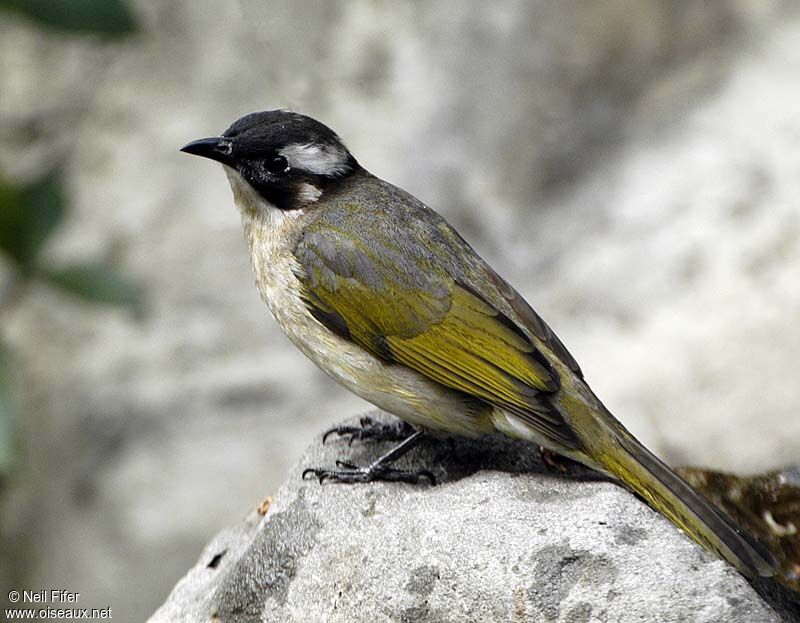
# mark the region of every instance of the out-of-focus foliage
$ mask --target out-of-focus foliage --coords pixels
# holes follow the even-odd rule
[[[139,316],[143,310],[141,293],[138,286],[99,261],[52,266],[42,255],[42,249],[63,221],[67,212],[67,205],[61,181],[62,177],[60,169],[56,168],[28,185],[16,186],[0,178],[0,253],[7,261],[6,287],[0,296],[0,307],[8,308],[17,301],[30,281],[38,280],[86,302],[126,307]],[[0,340],[0,476],[8,471],[13,461],[13,439],[11,421],[11,405],[8,350]]]
[[[112,37],[125,35],[136,31],[136,22],[127,4],[121,0],[0,0],[0,9],[10,9],[26,16],[43,26],[62,31],[103,35]]]
[[[7,261],[4,288],[0,293],[0,309],[4,310],[16,303],[30,281],[36,279],[72,296],[91,303],[124,306],[140,316],[143,310],[141,291],[135,284],[99,261],[54,266],[43,260],[41,251],[65,218],[67,209],[60,166],[36,180],[26,185],[11,185],[0,172],[0,256]],[[116,37],[136,31],[136,22],[125,0],[0,0],[0,8],[24,15],[42,27],[66,32]],[[0,334],[0,477],[8,472],[13,462],[13,445],[10,371],[11,352],[5,347]]]
[[[22,187],[16,187],[0,179],[0,251],[16,263],[17,267],[24,273],[29,274],[34,271],[40,250],[63,219],[65,211],[60,171],[56,169],[30,184]]]
[[[134,284],[105,265],[98,263],[88,263],[84,264],[76,264],[44,270],[43,275],[50,284],[72,295],[90,302],[109,304],[129,307],[133,311],[140,315],[143,311],[141,303],[142,299],[140,291]]]
[[[731,474],[695,468],[682,468],[678,470],[685,479],[711,501],[730,515],[744,528],[766,546],[778,561],[782,573],[777,580],[795,591],[800,591],[800,465],[752,477],[742,477]]]
[[[17,278],[23,282],[36,278],[67,293],[89,302],[126,306],[135,311],[141,311],[141,294],[136,286],[109,267],[95,261],[83,264],[51,265],[41,259],[41,250],[63,220],[66,214],[66,203],[61,182],[60,169],[55,169],[32,183],[19,187],[0,180],[0,253],[10,259]]]

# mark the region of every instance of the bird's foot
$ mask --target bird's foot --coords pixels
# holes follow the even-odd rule
[[[350,446],[356,440],[362,441],[366,440],[383,441],[401,441],[410,436],[414,431],[413,427],[401,420],[389,424],[377,422],[368,417],[361,417],[358,426],[339,426],[331,428],[324,433],[322,439],[323,445],[331,435],[346,438]]]
[[[434,475],[428,470],[405,470],[397,469],[376,462],[366,467],[361,467],[345,461],[336,461],[337,469],[307,468],[302,475],[303,479],[310,475],[317,478],[321,484],[327,480],[340,483],[391,482],[400,482],[412,484],[417,484],[423,479],[427,479],[432,486],[436,484]]]
[[[412,429],[412,433],[404,438],[400,444],[374,461],[368,466],[362,467],[343,461],[336,461],[336,469],[312,468],[305,469],[302,474],[303,480],[309,475],[313,475],[322,483],[326,480],[344,483],[354,483],[382,481],[387,482],[404,482],[412,484],[419,483],[422,478],[428,479],[431,484],[435,484],[435,479],[432,473],[426,470],[415,471],[395,469],[390,465],[405,454],[419,442],[423,435],[423,431],[416,431]]]

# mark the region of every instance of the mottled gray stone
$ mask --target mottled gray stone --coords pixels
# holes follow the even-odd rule
[[[405,465],[435,465],[438,486],[394,484],[336,485],[300,480],[302,467],[332,465],[340,456],[364,463],[385,447],[379,444],[349,446],[341,440],[321,447],[318,439],[291,473],[263,519],[254,510],[243,522],[217,535],[150,622],[185,621],[343,622],[485,622],[531,621],[552,623],[629,622],[779,622],[781,618],[732,567],[705,552],[628,492],[611,483],[598,480],[580,466],[571,466],[567,474],[554,473],[541,467],[536,447],[493,437],[479,442],[460,440],[431,440],[405,459]]]

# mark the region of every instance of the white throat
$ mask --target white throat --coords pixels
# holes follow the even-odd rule
[[[257,278],[266,277],[266,272],[272,271],[284,256],[290,256],[301,230],[299,221],[304,215],[304,209],[282,210],[260,196],[238,172],[228,166],[224,166],[233,194],[235,203],[240,212],[246,240],[249,246],[254,269]]]
[[[300,290],[294,273],[299,268],[292,252],[302,229],[301,221],[304,211],[300,209],[285,211],[281,210],[261,197],[239,173],[230,167],[224,166],[234,196],[234,200],[241,215],[245,238],[249,248],[252,267],[260,294],[282,326],[286,323],[284,309],[295,308],[291,303],[295,299],[300,300],[296,293]]]

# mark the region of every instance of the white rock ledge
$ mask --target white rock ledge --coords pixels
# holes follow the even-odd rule
[[[253,511],[243,522],[218,534],[150,621],[196,621],[331,622],[558,622],[569,623],[686,622],[769,623],[783,620],[734,569],[702,550],[634,496],[612,483],[582,479],[578,467],[565,476],[542,469],[535,447],[495,438],[478,443],[463,440],[426,442],[406,459],[406,465],[435,466],[438,486],[395,484],[336,485],[300,480],[300,471],[307,466],[329,466],[344,456],[363,464],[388,446],[330,441],[324,448],[317,438],[301,463],[292,470],[264,518]]]

